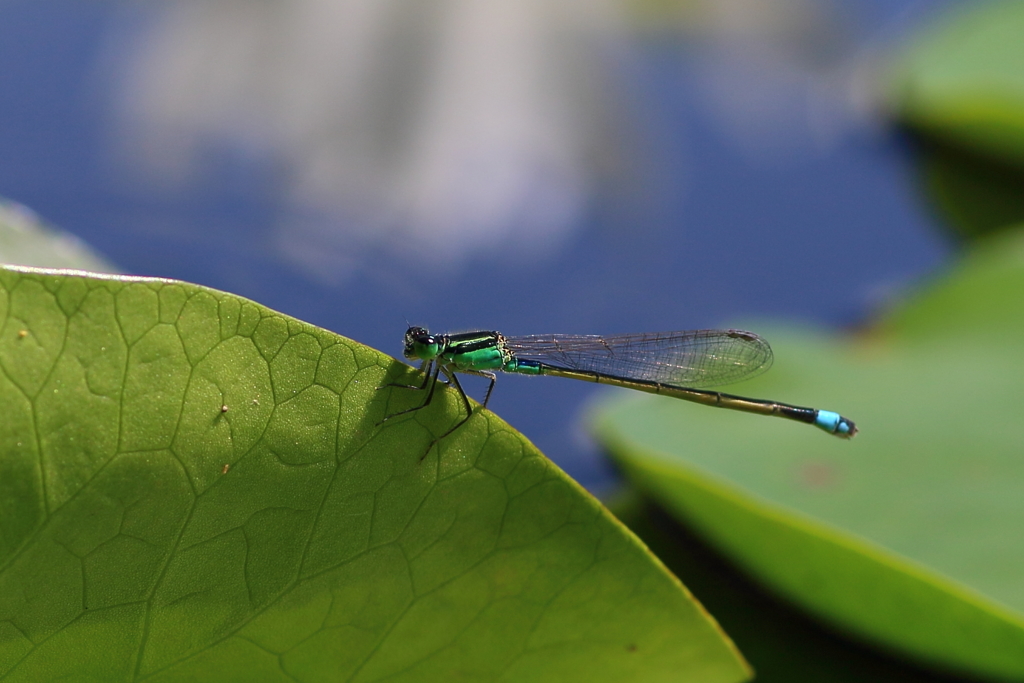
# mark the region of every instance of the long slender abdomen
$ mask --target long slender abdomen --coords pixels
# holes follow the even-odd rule
[[[537,374],[564,377],[623,387],[654,394],[669,396],[709,406],[729,409],[758,414],[781,417],[814,425],[834,435],[844,438],[851,438],[858,432],[853,422],[848,420],[837,413],[766,400],[749,398],[713,391],[674,386],[656,382],[611,376],[559,368],[531,362],[532,368],[523,374]],[[514,372],[524,372],[517,368]]]

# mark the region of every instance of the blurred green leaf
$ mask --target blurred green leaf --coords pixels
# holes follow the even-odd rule
[[[458,419],[460,400],[444,389],[429,408],[377,426],[381,418],[423,400],[410,389],[377,389],[388,382],[415,380],[414,370],[377,352],[230,294],[172,281],[0,268],[0,668],[4,681],[374,681],[476,680],[739,681],[748,677],[743,660],[701,607],[615,518],[492,413],[483,412],[427,453],[430,442]]]
[[[693,592],[734,640],[754,669],[757,683],[829,682],[836,683],[952,683],[978,679],[955,678],[917,667],[892,655],[841,636],[791,605],[775,598],[738,571],[722,556],[636,491],[626,489],[607,502],[609,509],[644,541]]]
[[[1024,3],[1009,1],[960,4],[920,32],[896,57],[885,74],[886,102],[893,117],[920,139],[925,185],[939,208],[961,236],[974,237],[1024,220],[1024,194],[1020,189],[1024,180],[1024,39]]]
[[[900,120],[935,137],[1015,164],[1024,164],[1024,43],[1024,5],[1016,0],[957,5],[924,30],[900,53],[889,73],[890,103]]]
[[[1002,233],[984,238],[974,243],[944,272],[935,277],[920,291],[911,295],[906,302],[895,307],[876,327],[876,332],[884,336],[894,336],[906,341],[921,342],[936,338],[962,339],[964,344],[996,342],[1009,344],[1011,356],[1024,344],[1024,225],[1018,225]]]
[[[657,397],[621,395],[599,411],[594,428],[631,480],[767,585],[792,602],[847,631],[938,667],[1012,680],[1024,677],[1024,446],[1020,414],[1024,400],[1024,337],[1011,331],[1024,325],[1024,290],[1016,286],[1024,272],[1019,247],[1010,248],[1007,239],[971,259],[889,323],[890,335],[876,334],[849,343],[791,331],[762,330],[776,349],[776,368],[733,392],[837,410],[856,421],[862,433],[848,443],[796,423],[714,410]],[[976,323],[989,331],[1005,326],[1008,334],[963,333]]]
[[[44,224],[34,212],[19,204],[0,198],[0,263],[52,268],[71,268],[111,273],[117,272],[115,268],[80,240],[68,233]]]

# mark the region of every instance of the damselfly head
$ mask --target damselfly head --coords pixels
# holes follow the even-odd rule
[[[404,340],[404,356],[409,359],[431,360],[437,356],[439,351],[439,341],[424,328],[416,326],[410,326],[407,331]]]

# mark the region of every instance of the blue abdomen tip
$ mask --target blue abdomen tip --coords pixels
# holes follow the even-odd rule
[[[831,433],[835,433],[845,424],[845,420],[837,413],[823,410],[819,410],[814,423],[821,428]]]
[[[839,436],[848,437],[852,437],[857,431],[853,423],[844,418],[837,413],[831,411],[819,410],[816,417],[814,424],[826,431]]]

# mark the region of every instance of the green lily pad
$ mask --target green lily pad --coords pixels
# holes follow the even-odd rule
[[[635,490],[626,489],[607,502],[609,509],[633,530],[699,598],[734,640],[756,671],[756,683],[792,683],[796,681],[827,681],[831,683],[951,683],[962,680],[929,670],[841,635],[787,603],[774,597],[741,573],[724,557]]]
[[[1024,220],[1024,194],[1020,190],[1024,177],[1024,77],[1024,6],[1017,0],[959,5],[928,26],[894,58],[884,77],[887,105],[894,119],[914,133],[921,143],[923,179],[929,195],[960,236],[973,238]]]
[[[0,263],[52,268],[72,268],[109,273],[118,272],[115,268],[83,242],[70,234],[43,223],[39,217],[28,208],[14,202],[0,198]]]
[[[893,63],[888,74],[889,102],[899,120],[930,135],[1011,163],[1024,164],[1024,80],[1021,76],[1024,65],[1024,42],[1020,38],[1024,29],[1024,5],[1014,0],[963,5],[949,11],[910,42]]]
[[[1020,413],[1024,400],[1024,336],[963,333],[982,309],[998,317],[987,328],[1024,325],[1024,290],[1005,292],[1002,288],[1024,274],[1020,252],[1002,241],[1002,247],[979,254],[904,310],[889,331],[846,342],[790,330],[762,330],[777,351],[775,368],[758,379],[731,391],[836,410],[856,421],[862,432],[852,441],[841,441],[798,423],[710,409],[657,397],[621,395],[598,411],[594,429],[629,477],[642,489],[707,538],[746,571],[786,599],[843,630],[932,666],[1014,681],[1024,678],[1024,453]]]
[[[876,327],[877,333],[889,337],[898,337],[905,342],[924,342],[937,338],[960,339],[964,344],[983,343],[994,341],[1019,347],[1024,339],[1024,225],[1016,225],[999,234],[988,236],[978,241],[942,274],[931,279],[925,288],[911,295],[906,302],[895,307]]]
[[[733,645],[672,575],[605,509],[496,416],[483,411],[431,449],[431,442],[459,419],[460,399],[444,389],[429,408],[379,424],[385,416],[416,405],[423,395],[384,384],[417,380],[416,371],[378,352],[235,296],[180,282],[0,268],[0,607],[0,678],[6,681],[403,681],[452,680],[741,681],[749,672]]]

